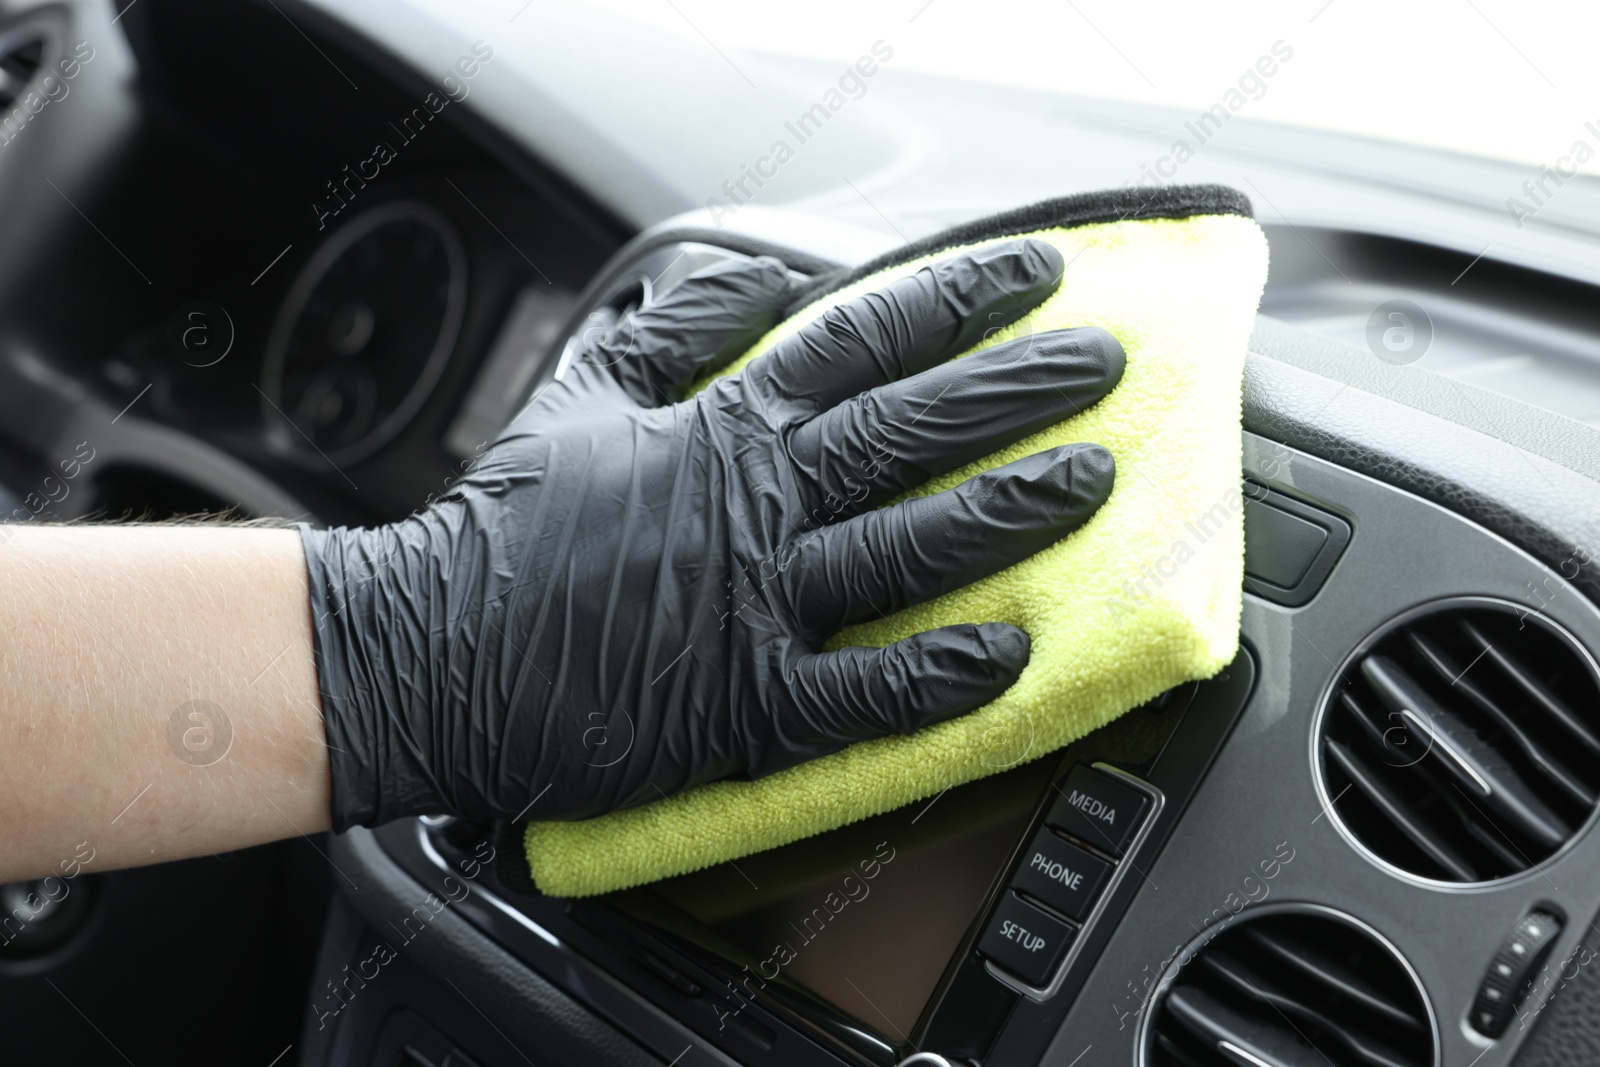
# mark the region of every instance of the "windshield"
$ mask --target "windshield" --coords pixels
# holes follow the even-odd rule
[[[914,0],[866,4],[851,0],[815,0],[802,6],[759,5],[729,0],[601,0],[601,6],[717,50],[736,66],[739,54],[754,52],[850,62],[879,39],[893,47],[893,67],[977,81],[1179,108],[1201,115],[1221,107],[1231,114],[1453,150],[1570,172],[1600,173],[1600,67],[1591,46],[1600,34],[1600,5],[1569,3],[1528,7],[1504,0],[1403,4],[1356,0],[1127,4],[1101,0],[1026,1]]]

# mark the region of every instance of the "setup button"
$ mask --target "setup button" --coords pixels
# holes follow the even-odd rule
[[[1041,828],[1027,848],[1012,883],[1013,887],[1027,893],[1075,920],[1084,920],[1092,909],[1111,870],[1106,862],[1063,840],[1047,829]]]
[[[1148,796],[1141,791],[1085,765],[1079,765],[1057,786],[1058,794],[1045,822],[1113,856],[1121,856],[1137,830],[1150,803]]]
[[[1045,986],[1076,932],[1073,927],[1054,918],[1007,891],[996,907],[977,946],[979,952],[1027,984],[1034,986]]]

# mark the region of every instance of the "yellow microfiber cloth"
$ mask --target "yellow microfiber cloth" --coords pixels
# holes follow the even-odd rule
[[[650,882],[778,846],[932,796],[948,788],[1056,750],[1177,684],[1210,677],[1231,661],[1237,650],[1243,564],[1240,409],[1243,361],[1266,271],[1267,245],[1243,195],[1218,186],[1192,186],[1064,198],[959,228],[876,265],[783,321],[722,373],[731,374],[833,305],[890,283],[939,258],[1021,235],[1056,244],[1068,266],[1059,290],[1028,316],[984,339],[979,349],[1037,331],[1099,325],[1119,339],[1126,353],[1126,373],[1113,393],[1085,412],[916,490],[926,494],[950,488],[978,472],[1060,444],[1087,441],[1106,446],[1116,459],[1115,491],[1093,519],[1064,540],[1003,572],[892,616],[848,628],[829,645],[884,645],[923,630],[958,622],[1002,621],[1023,627],[1032,639],[1031,659],[1018,681],[996,701],[968,715],[908,735],[872,740],[758,780],[713,782],[670,798],[582,822],[531,822],[524,833],[530,872],[539,890],[553,896],[586,896]]]

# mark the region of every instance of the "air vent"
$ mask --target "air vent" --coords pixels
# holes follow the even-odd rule
[[[1593,663],[1572,638],[1539,615],[1493,601],[1472,598],[1433,605],[1396,622],[1370,639],[1349,661],[1324,705],[1317,748],[1319,769],[1330,813],[1370,853],[1400,871],[1434,881],[1477,884],[1516,875],[1551,857],[1586,823],[1600,795],[1600,690]]]
[[[1370,1067],[1431,1067],[1436,1061],[1436,1043],[1430,1013],[1413,974],[1391,947],[1350,918],[1324,908],[1291,906],[1247,912],[1189,954],[1159,990],[1145,1045],[1147,1067]]]
[[[22,34],[14,37],[0,37],[0,110],[8,110],[25,91],[42,64],[45,47],[45,38],[37,34]]]

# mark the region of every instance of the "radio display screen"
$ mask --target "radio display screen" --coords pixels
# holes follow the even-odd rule
[[[1127,713],[1057,752],[945,791],[933,798],[778,848],[608,897],[615,907],[718,960],[716,970],[750,994],[766,989],[793,1009],[797,994],[814,1016],[818,1000],[827,1007],[827,1018],[872,1031],[892,1046],[913,1046],[928,1003],[1023,836],[1029,833],[1041,800],[1054,793],[1053,777],[1069,766],[1104,758],[1136,772],[1158,757],[1197,688],[1192,682]],[[739,1000],[722,989],[728,1004]]]
[[[950,790],[934,798],[777,849],[633,891],[652,894],[691,917],[723,945],[723,954],[758,977],[749,983],[778,982],[800,986],[895,1042],[907,1041],[940,978],[1023,832],[1059,761],[1059,753]]]

